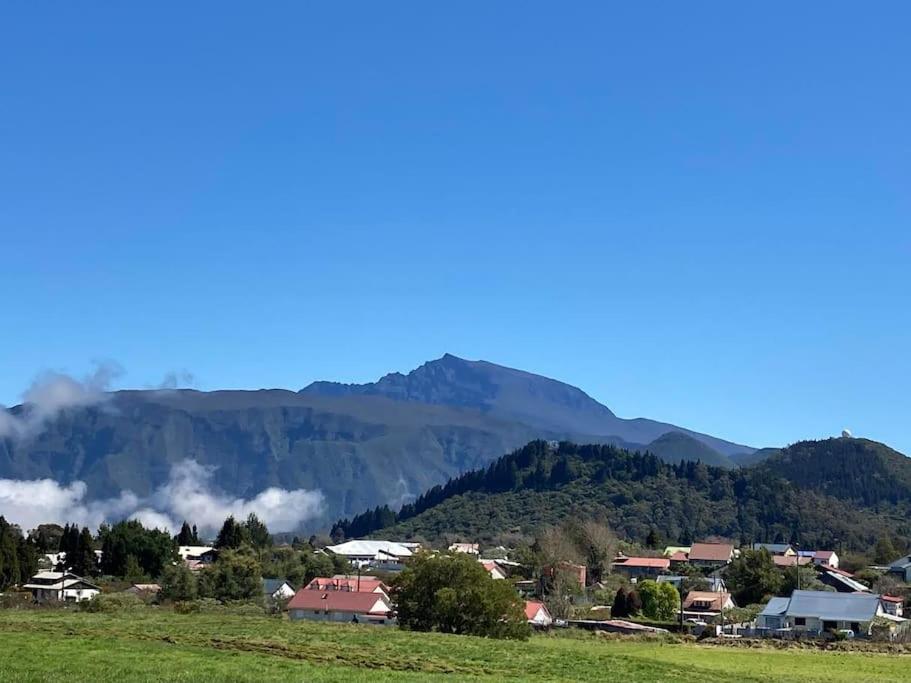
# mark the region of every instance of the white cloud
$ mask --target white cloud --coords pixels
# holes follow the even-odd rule
[[[0,437],[24,438],[32,435],[61,412],[69,408],[93,405],[106,400],[107,396],[106,392],[112,381],[122,374],[120,366],[112,362],[97,363],[95,371],[80,381],[68,375],[52,371],[43,372],[22,395],[23,403],[21,411],[15,415],[5,410],[0,405]]]
[[[50,479],[24,481],[0,479],[0,511],[9,521],[29,530],[42,522],[75,523],[96,529],[104,521],[111,522],[126,518],[138,519],[145,526],[166,529],[174,533],[184,519],[208,533],[215,533],[229,514],[241,519],[254,512],[273,532],[292,531],[301,523],[319,515],[324,498],[318,490],[268,488],[251,499],[234,498],[213,489],[211,480],[214,470],[189,459],[172,466],[168,482],[147,499],[141,499],[128,490],[115,498],[92,501],[85,501],[87,486],[79,480],[66,487]]]

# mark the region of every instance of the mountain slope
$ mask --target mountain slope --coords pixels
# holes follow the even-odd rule
[[[353,385],[317,381],[300,391],[305,395],[337,396],[373,395],[397,400],[477,409],[487,414],[554,432],[616,438],[633,444],[647,444],[670,432],[678,432],[689,435],[724,455],[735,453],[750,452],[754,449],[672,425],[643,418],[623,419],[576,387],[548,378],[482,361],[469,361],[447,354],[440,359],[426,363],[408,374],[392,373],[374,383]]]
[[[660,461],[652,454],[631,453],[611,446],[562,444],[556,449],[539,440],[502,458],[485,469],[466,474],[441,487],[434,487],[395,515],[385,510],[374,510],[338,523],[333,531],[350,536],[371,534],[384,524],[393,526],[378,533],[402,537],[444,541],[456,538],[492,542],[515,533],[530,534],[545,524],[555,524],[566,518],[604,517],[622,536],[641,542],[653,527],[665,540],[683,542],[710,535],[721,535],[743,543],[775,539],[796,540],[811,546],[869,548],[882,534],[896,537],[906,544],[911,543],[911,493],[882,488],[879,477],[860,480],[853,501],[830,493],[838,490],[857,449],[884,456],[895,477],[906,483],[911,475],[911,460],[881,445],[868,442],[834,448],[831,441],[804,442],[783,450],[789,472],[779,463],[732,470],[688,462],[672,465]],[[801,462],[810,465],[819,460],[830,460],[831,468],[817,477],[806,477]]]
[[[87,484],[87,501],[116,497],[125,489],[145,498],[167,482],[172,467],[187,458],[215,468],[211,483],[231,496],[250,498],[269,487],[319,489],[326,500],[323,517],[312,520],[306,530],[317,530],[338,518],[378,505],[400,506],[422,491],[470,469],[481,467],[533,439],[604,443],[640,450],[650,441],[664,458],[696,457],[721,464],[713,443],[744,450],[733,444],[648,420],[623,420],[575,387],[524,372],[445,356],[406,375],[390,374],[375,384],[354,386],[318,383],[300,392],[280,390],[238,391],[119,391],[95,405],[66,409],[28,439],[0,438],[0,478],[27,479],[51,478],[64,485],[80,480]],[[670,430],[675,435],[661,439]]]
[[[727,467],[733,466],[731,460],[726,456],[720,453],[701,441],[681,432],[668,432],[646,446],[646,450],[655,455],[665,462],[674,463],[682,461],[698,461],[709,465]]]

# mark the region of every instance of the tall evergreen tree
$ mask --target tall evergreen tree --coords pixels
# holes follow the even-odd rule
[[[216,539],[215,547],[221,549],[235,549],[250,541],[244,526],[238,523],[232,515],[226,519]]]
[[[199,544],[199,540],[196,531],[195,525],[191,528],[189,524],[184,520],[180,531],[176,538],[176,542],[178,546],[190,546]]]

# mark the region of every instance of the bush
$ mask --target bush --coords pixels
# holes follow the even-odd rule
[[[526,639],[531,634],[524,612],[524,603],[507,580],[493,580],[481,564],[465,554],[439,555],[418,554],[393,582],[393,597],[400,626],[406,630],[427,631],[501,638]]]
[[[146,606],[143,600],[139,596],[129,593],[119,593],[103,594],[97,595],[90,600],[77,603],[77,608],[81,611],[95,613],[107,613],[128,612],[144,608]]]

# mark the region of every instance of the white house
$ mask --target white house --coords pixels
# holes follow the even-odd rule
[[[850,630],[857,635],[869,635],[873,621],[876,617],[886,615],[880,595],[870,594],[795,590],[790,598],[772,598],[757,618],[757,627],[776,630],[785,629],[816,635],[829,631]],[[893,616],[891,620],[905,621]]]
[[[381,540],[353,540],[336,545],[325,547],[328,552],[344,557],[355,566],[369,566],[393,571],[402,568],[403,562],[413,555],[412,548],[407,544]]]
[[[97,586],[77,575],[67,572],[46,571],[35,574],[23,588],[30,590],[35,600],[39,602],[57,601],[78,602],[91,599],[99,594],[100,590]]]
[[[528,623],[534,627],[539,628],[546,628],[552,625],[553,619],[544,603],[537,601],[525,601],[525,613]]]
[[[269,578],[262,578],[263,592],[264,598],[275,600],[287,600],[294,596],[295,590],[288,582],[281,579]]]

